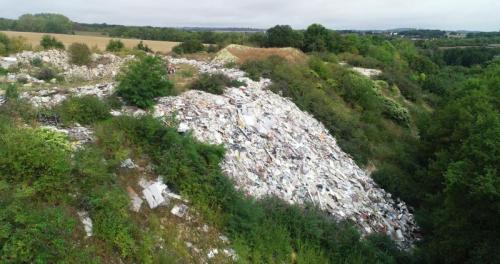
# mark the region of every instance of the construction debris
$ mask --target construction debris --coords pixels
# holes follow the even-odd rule
[[[91,237],[93,234],[93,224],[91,219],[86,211],[81,211],[77,213],[84,227],[87,237]]]
[[[187,213],[187,212],[189,208],[188,206],[184,204],[179,204],[181,205],[176,205],[171,209],[171,213],[181,218],[184,218]]]
[[[156,182],[150,185],[142,191],[143,194],[150,208],[153,209],[167,202],[167,201],[163,195],[163,193],[167,188],[167,187],[163,182],[159,181]]]
[[[417,228],[413,216],[404,202],[394,200],[382,189],[361,169],[356,165],[352,158],[342,151],[335,140],[324,126],[310,115],[302,111],[291,101],[267,90],[270,80],[264,79],[256,82],[244,77],[244,73],[238,70],[221,68],[220,64],[170,58],[170,63],[183,63],[195,66],[202,72],[215,73],[220,72],[231,78],[246,82],[248,87],[227,88],[223,95],[216,95],[198,91],[188,91],[176,97],[167,97],[159,99],[155,109],[155,117],[169,117],[175,114],[182,126],[181,131],[192,130],[194,136],[202,141],[217,144],[224,144],[227,150],[222,167],[225,173],[234,180],[237,186],[253,197],[277,196],[288,202],[301,204],[309,202],[330,213],[337,219],[350,220],[357,224],[362,233],[385,232],[404,247],[410,246],[416,239]]]

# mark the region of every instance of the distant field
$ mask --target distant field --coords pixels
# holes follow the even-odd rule
[[[79,35],[57,34],[52,34],[52,33],[48,35],[52,35],[62,42],[67,46],[73,43],[78,42],[87,44],[90,47],[97,46],[101,50],[105,50],[106,46],[111,38],[107,37],[95,36],[81,34]],[[27,39],[28,43],[29,43],[34,47],[39,45],[40,40],[45,33],[22,32],[8,31],[0,31],[10,37],[17,36],[21,36]],[[171,51],[173,47],[180,43],[176,42],[144,40],[143,42],[150,47],[153,51],[158,52],[167,53]],[[122,40],[126,47],[131,48],[137,45],[140,40],[136,39],[130,39],[116,38]]]

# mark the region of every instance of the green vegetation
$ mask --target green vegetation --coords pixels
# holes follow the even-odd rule
[[[174,47],[172,51],[178,54],[193,53],[194,53],[206,50],[202,43],[199,39],[194,38],[185,41],[175,47]]]
[[[89,48],[86,44],[80,43],[74,43],[69,46],[68,51],[71,64],[72,63],[78,65],[86,65],[90,64],[91,60],[91,56],[92,54]]]
[[[154,99],[157,97],[171,95],[174,93],[173,85],[167,78],[167,71],[165,63],[160,57],[152,56],[143,56],[137,60],[130,63],[118,78],[119,84],[116,93],[120,96],[127,102],[141,108],[150,108],[154,103]]]
[[[153,51],[147,46],[149,45],[145,45],[142,40],[141,40],[137,46],[135,47],[139,50],[141,50],[148,53],[150,53]]]
[[[73,25],[71,21],[66,17],[62,15],[58,14],[44,13],[38,14],[27,14],[20,16],[10,29],[18,31],[34,32],[53,33],[65,33],[63,34],[71,33],[73,29]]]
[[[111,117],[110,112],[110,107],[105,103],[94,96],[84,96],[80,97],[72,97],[63,101],[60,105],[56,107],[55,111],[58,115],[63,123],[69,125],[73,123],[78,123],[82,125],[88,125]]]
[[[59,41],[54,37],[49,35],[44,35],[41,40],[39,45],[45,49],[65,49],[65,47],[63,43]]]
[[[210,74],[204,73],[199,76],[197,80],[192,83],[190,89],[196,90],[200,90],[211,93],[216,94],[223,94],[224,89],[227,87],[239,87],[246,84],[236,80],[232,80],[223,74]]]
[[[292,206],[273,198],[266,199],[258,202],[246,197],[235,189],[229,179],[223,175],[219,166],[224,154],[222,147],[199,143],[190,136],[177,133],[175,127],[167,127],[159,120],[147,116],[138,119],[130,117],[121,117],[112,119],[102,124],[101,130],[107,132],[98,134],[100,142],[113,142],[114,135],[121,134],[121,140],[128,142],[145,152],[156,166],[156,173],[163,175],[166,183],[190,199],[206,218],[229,234],[237,247],[239,255],[243,262],[258,263],[272,263],[293,262],[294,256],[307,261],[304,263],[345,262],[358,261],[362,263],[388,263],[406,260],[405,253],[398,251],[387,238],[377,236],[361,239],[355,228],[347,223],[338,224],[328,216],[311,207],[301,208],[297,206]],[[112,151],[114,147],[102,146]],[[109,152],[108,156],[116,155]]]
[[[277,25],[267,30],[265,43],[263,44],[269,47],[294,47],[298,48],[302,47],[303,43],[303,38],[302,34],[298,32],[293,30],[290,26],[286,25]]]
[[[106,47],[106,51],[113,52],[118,52],[124,49],[124,45],[122,41],[118,39],[111,39],[107,45]]]
[[[25,38],[21,37],[14,37],[10,38],[6,35],[2,33],[0,33],[0,56],[6,56],[12,53],[15,53],[20,52],[24,50],[31,50],[31,45],[28,45]]]

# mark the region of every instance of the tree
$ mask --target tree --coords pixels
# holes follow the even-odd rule
[[[69,52],[70,62],[77,65],[88,65],[91,61],[91,52],[89,48],[86,44],[80,43],[74,43],[69,46],[68,50]]]
[[[68,18],[62,15],[58,14],[44,13],[32,15],[33,14],[27,14],[20,16],[15,24],[15,29],[19,31],[45,32],[48,33],[71,33],[73,29],[73,22]]]
[[[121,96],[124,100],[133,105],[143,108],[150,108],[154,103],[154,98],[174,94],[173,85],[167,78],[167,74],[165,62],[160,57],[154,56],[143,56],[139,60],[131,62],[118,78],[119,84],[117,88],[117,95]]]
[[[293,30],[289,25],[276,25],[266,31],[266,35],[267,41],[266,46],[271,47],[294,47],[298,48],[302,47],[303,38],[302,34],[298,32]]]
[[[173,52],[178,53],[176,54],[193,53],[203,51],[205,48],[199,39],[195,38],[192,38],[178,45],[173,48]]]
[[[334,42],[333,33],[320,24],[313,24],[308,27],[304,33],[304,44],[303,48],[305,52],[318,52],[333,51],[334,46]]]

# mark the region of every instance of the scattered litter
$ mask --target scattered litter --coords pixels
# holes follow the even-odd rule
[[[127,189],[128,194],[131,199],[131,210],[135,212],[139,212],[142,205],[143,201],[134,190],[132,187],[128,186]]]
[[[129,158],[121,162],[121,166],[122,168],[133,169],[138,168],[138,166]]]
[[[163,195],[163,191],[167,189],[167,186],[163,183],[160,181],[158,181],[150,185],[142,191],[143,194],[150,208],[153,209],[157,207],[166,202],[166,200]]]

